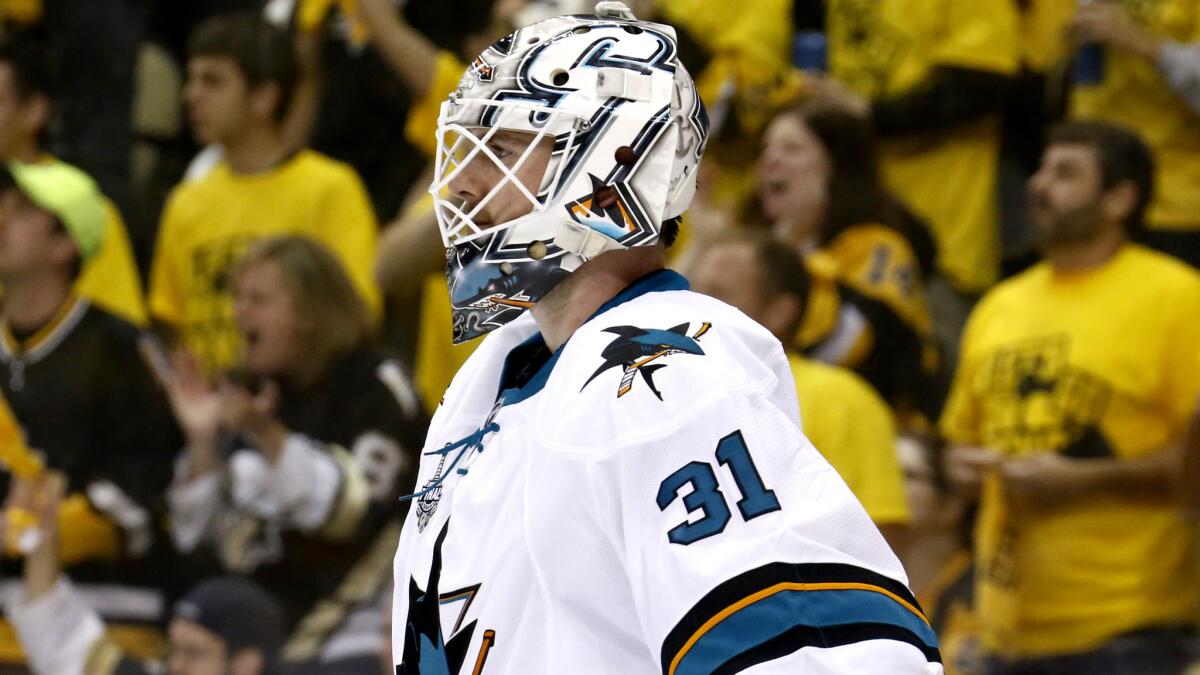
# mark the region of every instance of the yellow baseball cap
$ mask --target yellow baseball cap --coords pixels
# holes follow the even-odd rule
[[[56,160],[45,163],[27,164],[13,161],[6,165],[20,191],[36,205],[56,216],[76,243],[81,259],[86,260],[96,253],[101,245],[108,216],[103,197],[94,180],[82,171],[66,163]]]

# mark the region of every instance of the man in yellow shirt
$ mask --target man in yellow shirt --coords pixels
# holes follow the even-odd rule
[[[791,352],[789,359],[796,384],[804,433],[841,476],[893,548],[902,549],[909,516],[896,445],[896,430],[888,406],[866,382],[847,369],[821,364]],[[777,242],[743,237],[719,241],[701,252],[688,274],[695,290],[733,305],[773,332],[784,344],[789,344],[802,318],[809,293],[809,280],[803,261],[789,248]]]
[[[309,150],[293,150],[282,130],[282,119],[295,83],[297,70],[292,45],[287,35],[251,13],[217,16],[199,27],[191,40],[185,96],[194,131],[201,142],[222,144],[225,158],[204,178],[177,186],[165,208],[151,270],[150,307],[153,318],[176,332],[209,371],[232,366],[240,349],[226,277],[230,266],[251,243],[266,236],[290,233],[308,236],[328,246],[338,257],[368,304],[378,313],[380,298],[372,277],[377,224],[361,180],[351,167]]]
[[[1200,114],[1190,108],[1185,97],[1188,77],[1179,78],[1172,68],[1172,53],[1180,44],[1200,41],[1200,4],[1192,0],[1108,0],[1081,4],[1067,27],[1075,45],[1090,43],[1103,45],[1104,59],[1101,76],[1096,83],[1076,83],[1071,92],[1071,117],[1104,120],[1129,127],[1143,137],[1155,154],[1157,164],[1156,193],[1148,212],[1144,242],[1200,268]]]
[[[995,288],[978,303],[964,333],[961,359],[941,425],[950,444],[949,473],[958,484],[981,494],[976,533],[977,599],[983,641],[994,673],[1179,673],[1186,663],[1186,638],[1193,625],[1200,583],[1195,534],[1171,496],[1182,443],[1200,388],[1200,274],[1169,257],[1127,242],[1127,233],[1139,227],[1153,193],[1153,159],[1147,146],[1131,132],[1102,123],[1072,123],[1052,131],[1041,167],[1030,181],[1031,216],[1045,261]]]
[[[51,116],[51,86],[46,54],[27,43],[10,41],[0,46],[0,162],[17,161],[26,164],[53,164],[61,162],[43,152],[42,144]],[[141,284],[124,222],[114,204],[105,198],[106,221],[103,240],[98,250],[75,283],[75,291],[82,297],[136,325],[145,326],[147,319]]]

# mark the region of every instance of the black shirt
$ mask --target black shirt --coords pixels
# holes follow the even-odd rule
[[[68,571],[75,580],[138,587],[157,595],[166,581],[159,568],[169,543],[158,529],[165,510],[163,497],[172,475],[173,458],[183,439],[164,395],[137,350],[138,329],[81,299],[69,298],[49,324],[19,342],[6,323],[0,329],[0,388],[24,434],[27,445],[43,456],[47,467],[66,474],[68,494],[86,494],[93,509],[116,525],[121,537],[119,560],[86,560]],[[160,596],[157,614],[146,604],[129,604],[114,596],[112,608],[102,601],[94,603],[105,618],[155,622],[166,608]],[[4,570],[11,583],[20,583],[15,563],[7,561]],[[0,487],[6,494],[10,477],[2,473]],[[63,530],[63,538],[79,535]]]

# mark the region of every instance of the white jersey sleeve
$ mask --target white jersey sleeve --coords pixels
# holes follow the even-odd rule
[[[104,636],[104,626],[95,610],[88,606],[68,579],[61,576],[52,589],[34,600],[13,598],[5,608],[26,653],[28,664],[35,673],[54,673],[60,675],[83,675],[89,655]]]

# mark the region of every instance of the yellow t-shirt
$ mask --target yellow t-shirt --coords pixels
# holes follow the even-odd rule
[[[829,0],[827,23],[831,74],[862,95],[874,99],[902,96],[921,84],[939,66],[953,66],[1015,75],[1019,62],[1016,8],[1012,0]],[[881,147],[882,168],[889,186],[907,205],[928,222],[939,245],[939,264],[948,277],[964,290],[981,291],[994,282],[998,273],[999,253],[997,225],[996,182],[999,141],[998,116],[986,118],[944,130],[888,139]]]
[[[405,138],[415,147],[429,158],[433,158],[436,153],[436,143],[437,123],[441,105],[457,87],[467,67],[453,52],[442,51],[437,54],[434,73],[429,90],[426,95],[412,102],[405,124]]]
[[[896,431],[887,405],[868,384],[849,370],[816,362],[790,353],[789,362],[796,384],[803,430],[806,436],[840,475],[877,525],[907,523],[910,516],[905,496],[902,473],[896,451]]]
[[[1064,61],[1069,55],[1069,47],[1065,28],[1074,15],[1080,0],[1026,0],[1020,12],[1020,27],[1022,63],[1035,72],[1044,73],[1067,65]]]
[[[753,11],[747,11],[744,5],[726,0],[659,0],[659,9],[667,23],[682,27],[709,52],[710,60],[703,72],[694,73],[699,94],[705,103],[717,110],[727,102],[735,108],[744,130],[755,134],[765,126],[772,111],[766,104],[780,78],[790,69],[790,44],[792,37],[791,0],[755,0]]]
[[[236,175],[225,162],[218,165],[205,178],[176,187],[165,208],[151,271],[150,308],[153,316],[179,331],[185,343],[209,370],[233,366],[240,352],[240,338],[234,322],[226,276],[232,264],[255,240],[274,235],[291,234],[306,235],[328,246],[341,261],[353,282],[377,314],[381,305],[372,270],[376,244],[376,221],[365,189],[353,168],[307,149],[271,171],[253,175]]]
[[[88,261],[76,283],[76,291],[79,296],[87,298],[98,306],[140,327],[146,326],[148,322],[145,302],[140,279],[125,226],[120,214],[114,205],[106,200],[106,207],[108,215],[101,247],[92,259]]]
[[[1014,456],[1057,450],[1102,434],[1119,460],[1152,454],[1183,435],[1200,387],[1200,275],[1169,257],[1129,244],[1108,263],[1092,271],[1065,276],[1043,263],[993,289],[976,307],[964,332],[958,372],[942,419],[943,434],[953,443],[980,445]],[[1044,655],[1089,650],[1118,634],[1141,627],[1191,621],[1200,590],[1195,533],[1166,499],[1104,496],[1049,509],[1011,501],[996,475],[986,478],[977,525],[978,605],[985,648],[1008,655]]]
[[[1147,215],[1148,226],[1158,229],[1200,229],[1200,116],[1190,110],[1182,100],[1170,90],[1157,69],[1139,57],[1110,48],[1106,52],[1103,82],[1095,86],[1077,86],[1072,89],[1071,117],[1079,119],[1098,119],[1123,125],[1137,132],[1153,150],[1157,164],[1155,194]],[[1134,19],[1154,34],[1181,42],[1200,41],[1200,4],[1192,0],[1121,0],[1121,4]]]

